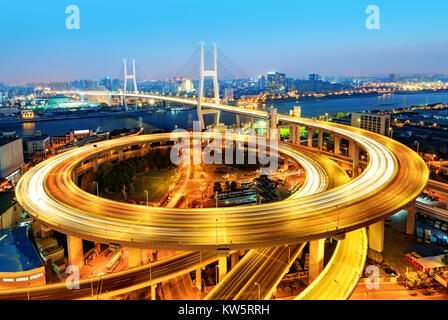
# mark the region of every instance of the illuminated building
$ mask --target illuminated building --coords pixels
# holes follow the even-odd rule
[[[233,101],[234,99],[234,93],[235,89],[233,88],[224,88],[224,99],[229,101]]]
[[[53,136],[51,139],[51,143],[52,147],[56,148],[60,146],[63,146],[76,139],[78,139],[88,137],[93,135],[97,133],[91,129],[87,129],[85,130],[71,130],[63,136]]]
[[[50,148],[51,140],[50,142],[50,137],[47,135],[36,135],[32,137],[27,137],[23,139],[23,143],[24,153],[25,158],[31,158],[32,156],[37,154],[42,155]]]
[[[23,153],[22,138],[14,137],[4,137],[0,139],[0,178],[7,178],[16,172],[21,169],[24,163]]]
[[[355,127],[367,130],[373,132],[388,136],[390,127],[390,115],[385,115],[369,113],[351,113],[351,125]]]
[[[45,269],[32,243],[27,235],[27,226],[23,226],[18,228],[4,229],[0,231],[0,239],[2,239],[2,246],[0,246],[0,256],[4,257],[0,266],[0,284],[2,287],[17,288],[25,288],[35,286],[40,286],[46,284],[45,275]]]
[[[35,115],[33,110],[24,109],[26,110],[21,110],[20,115],[21,119],[32,119],[36,116]]]

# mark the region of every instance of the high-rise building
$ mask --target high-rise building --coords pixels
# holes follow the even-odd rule
[[[389,137],[390,128],[391,124],[390,119],[390,115],[377,114],[369,113],[351,113],[351,125],[355,127],[367,130],[373,132],[381,134]]]
[[[189,79],[184,79],[186,80],[182,80],[182,81],[179,87],[178,86],[178,91],[181,92],[193,92],[194,90],[194,86],[191,80]]]
[[[291,110],[290,111],[290,116],[297,117],[301,117],[301,106],[293,106],[295,107]]]
[[[8,137],[3,137],[3,135],[0,139],[0,178],[7,178],[23,167],[24,163],[23,148],[22,138],[12,136]]]
[[[259,77],[259,86],[260,90],[265,90],[271,93],[277,93],[284,92],[286,89],[286,73],[270,72],[265,75]]]
[[[321,81],[322,79],[320,75],[318,74],[310,74],[309,76],[309,80],[312,81]]]
[[[233,101],[234,99],[234,93],[235,89],[233,88],[227,87],[225,88],[224,89],[224,99],[229,101]]]

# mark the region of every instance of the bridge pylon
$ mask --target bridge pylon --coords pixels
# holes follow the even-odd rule
[[[217,60],[217,48],[216,44],[213,44],[213,70],[205,70],[204,55],[204,43],[200,43],[200,64],[200,74],[198,94],[198,104],[197,106],[198,118],[201,124],[201,130],[205,129],[205,125],[203,116],[206,114],[215,114],[214,124],[215,128],[219,123],[220,117],[220,111],[212,110],[203,110],[202,105],[204,98],[204,83],[205,77],[210,77],[213,79],[214,95],[214,103],[219,104],[220,101],[219,96],[219,90]]]
[[[133,74],[128,74],[127,71],[127,63],[126,59],[123,60],[124,72],[124,78],[123,97],[123,102],[126,112],[128,109],[126,96],[127,88],[127,80],[133,80],[134,92],[134,93],[138,93],[136,78],[135,63],[135,59],[132,59],[132,68]],[[135,108],[137,108],[137,101],[136,99],[136,104]]]

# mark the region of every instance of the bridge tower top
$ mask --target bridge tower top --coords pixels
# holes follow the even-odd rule
[[[205,70],[204,55],[204,43],[200,43],[200,50],[199,54],[200,60],[200,71],[199,75],[200,77],[199,81],[198,98],[198,104],[197,108],[199,121],[200,119],[202,129],[204,129],[205,125],[203,120],[202,106],[204,95],[204,81],[205,77],[210,77],[213,79],[214,95],[214,102],[218,104],[220,102],[219,95],[218,71],[217,48],[216,44],[213,44],[213,70]]]
[[[127,80],[133,80],[134,93],[138,93],[138,90],[136,80],[135,61],[135,59],[132,59],[132,68],[133,74],[128,74],[127,69],[127,60],[125,59],[123,60],[124,72],[124,79],[123,96],[123,100],[125,108],[126,111],[127,109],[126,93],[127,91]]]

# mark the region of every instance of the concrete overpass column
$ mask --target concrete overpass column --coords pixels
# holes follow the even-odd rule
[[[323,148],[323,131],[319,130],[318,133],[318,150],[322,150]]]
[[[236,253],[231,254],[231,268],[233,269],[239,261],[239,251],[234,252]]]
[[[139,248],[128,248],[128,265],[130,268],[137,267],[142,265],[142,250]]]
[[[250,120],[250,128],[253,129],[254,129],[254,117],[251,117]]]
[[[410,235],[414,235],[415,217],[416,205],[415,201],[412,201],[410,204],[409,208],[407,210],[406,229],[406,233]]]
[[[353,178],[355,178],[358,176],[359,172],[359,148],[354,142],[352,150],[353,166]]]
[[[218,255],[218,262],[219,282],[221,282],[227,273],[227,260],[228,252],[220,252]]]
[[[324,267],[324,257],[325,239],[310,241],[309,246],[309,283],[316,279],[322,271]]]
[[[94,172],[97,172],[98,168],[98,156],[96,156],[93,160],[93,168]]]
[[[352,140],[350,140],[349,143],[348,157],[352,158],[353,160],[355,151],[356,146],[355,142]]]
[[[290,143],[295,144],[296,142],[296,126],[290,126]]]
[[[67,243],[68,257],[68,261],[69,265],[75,265],[79,267],[80,268],[82,268],[83,264],[83,250],[82,239],[74,236],[67,235]]]
[[[368,231],[369,248],[368,257],[377,262],[383,262],[384,238],[384,228],[385,224],[384,220],[376,223],[369,226]]]
[[[313,129],[309,128],[307,128],[308,140],[308,147],[311,148],[313,147]]]
[[[236,128],[239,129],[240,127],[240,115],[238,114],[236,114]]]
[[[118,152],[119,157],[119,161],[122,161],[124,159],[123,154],[123,149],[119,149]]]
[[[289,159],[286,155],[284,158],[284,168],[287,170],[289,167]]]
[[[151,300],[156,300],[156,294],[157,284],[153,284],[152,286],[151,284]]]
[[[196,281],[196,287],[198,291],[202,291],[202,270],[203,269],[200,268],[196,269],[196,278],[195,283]]]
[[[74,167],[72,173],[72,180],[74,181],[75,185],[78,185],[78,178],[77,171],[77,167]]]
[[[339,155],[340,153],[340,137],[336,135],[334,135],[334,153],[335,155]]]

